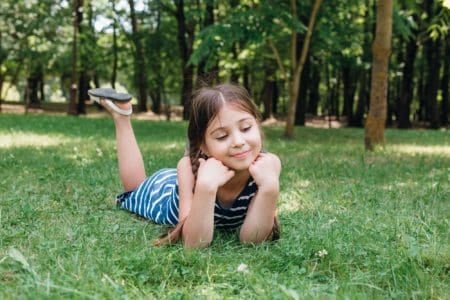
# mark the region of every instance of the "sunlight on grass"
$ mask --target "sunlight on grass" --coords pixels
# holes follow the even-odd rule
[[[46,147],[60,145],[68,141],[62,137],[58,136],[53,136],[36,134],[32,133],[16,132],[12,134],[0,134],[0,148],[7,148],[30,147],[30,146],[37,147]]]
[[[450,145],[448,146],[429,146],[413,145],[405,144],[403,145],[392,145],[391,147],[394,151],[410,155],[441,155],[450,157]]]
[[[283,212],[294,212],[299,211],[303,209],[307,209],[312,207],[311,203],[305,200],[305,196],[307,189],[311,183],[309,180],[297,180],[292,187],[292,191],[291,196],[280,199],[279,206],[279,210]]]

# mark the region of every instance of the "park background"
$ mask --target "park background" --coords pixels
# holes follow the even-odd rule
[[[5,0],[0,2],[0,298],[202,298],[418,298],[445,299],[449,292],[450,140],[448,132],[449,50],[449,1],[304,1],[210,0],[108,1]],[[154,249],[151,242],[163,229],[114,208],[113,197],[120,192],[116,163],[113,126],[107,115],[87,98],[88,88],[110,86],[134,96],[133,124],[146,161],[147,172],[175,165],[184,148],[186,120],[189,110],[189,96],[196,87],[227,81],[238,82],[248,89],[263,112],[266,147],[279,155],[283,163],[279,209],[283,237],[278,242],[255,246],[240,245],[234,236],[219,234],[209,249],[184,252],[181,245]],[[375,47],[376,33],[384,28],[382,47]],[[375,131],[379,148],[369,147],[370,133]],[[371,115],[378,123],[374,131],[366,127]]]

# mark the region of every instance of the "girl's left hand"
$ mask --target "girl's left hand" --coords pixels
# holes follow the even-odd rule
[[[249,168],[250,173],[258,187],[265,186],[278,185],[281,168],[281,163],[279,158],[275,154],[269,153],[260,153],[257,157],[253,162]]]

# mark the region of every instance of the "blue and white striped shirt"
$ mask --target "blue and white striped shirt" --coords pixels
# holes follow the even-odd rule
[[[141,183],[137,189],[120,194],[116,199],[118,206],[159,224],[164,224],[175,225],[178,223],[179,201],[177,174],[176,169],[163,169],[158,171]],[[214,223],[217,228],[236,228],[242,225],[246,216],[249,204],[257,192],[257,186],[251,177],[247,184],[233,203],[231,207],[225,208],[216,200],[214,211]]]

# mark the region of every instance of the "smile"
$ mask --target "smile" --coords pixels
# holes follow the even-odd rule
[[[238,158],[238,159],[245,158],[251,151],[249,150],[247,151],[241,152],[230,156],[233,156],[231,157]]]

